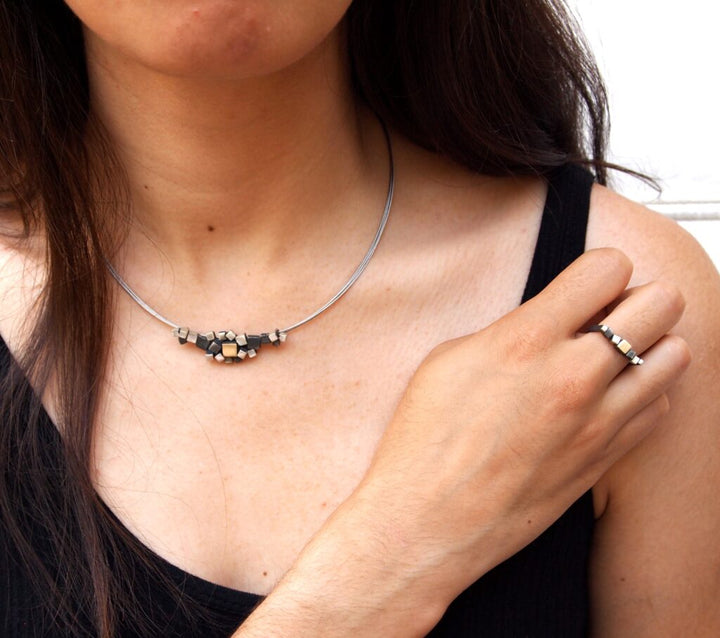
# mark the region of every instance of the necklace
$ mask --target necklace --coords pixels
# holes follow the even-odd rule
[[[311,321],[338,301],[362,275],[370,261],[379,243],[387,223],[392,204],[394,189],[394,162],[390,137],[386,127],[382,124],[389,156],[389,176],[388,189],[383,213],[374,237],[366,254],[349,279],[332,298],[315,311],[303,319],[285,328],[258,334],[237,333],[232,330],[225,330],[202,332],[193,330],[169,320],[146,303],[124,280],[110,262],[106,262],[110,274],[127,294],[145,311],[158,320],[172,328],[172,334],[181,345],[191,343],[204,352],[207,357],[217,362],[234,363],[255,357],[262,345],[270,344],[277,346],[286,341],[288,333]]]

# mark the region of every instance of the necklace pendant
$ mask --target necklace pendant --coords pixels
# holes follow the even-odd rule
[[[248,358],[254,358],[262,345],[270,344],[277,347],[286,340],[287,334],[277,329],[273,332],[254,335],[243,333],[238,335],[231,330],[223,331],[212,331],[204,333],[195,332],[186,327],[178,327],[173,329],[173,336],[177,338],[180,344],[191,343],[205,352],[206,356],[218,362],[235,363],[240,362]]]

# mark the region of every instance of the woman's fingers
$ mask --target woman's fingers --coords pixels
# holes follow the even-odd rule
[[[523,308],[538,317],[555,319],[559,333],[563,336],[572,336],[593,317],[618,298],[628,285],[632,271],[632,263],[621,251],[610,248],[589,250],[569,266],[559,275],[538,295],[524,304]]]
[[[584,472],[579,473],[580,488],[575,487],[572,483],[567,484],[569,488],[578,491],[585,491],[596,484],[599,479],[617,462],[653,432],[660,419],[664,417],[670,408],[670,404],[667,395],[662,393],[639,411],[617,431],[615,435],[602,449],[602,453],[596,456],[594,462],[588,463]],[[568,500],[576,496],[575,492]]]
[[[627,366],[609,385],[594,413],[596,417],[586,424],[586,434],[579,439],[596,450],[589,457],[595,457],[595,461],[587,466],[591,476],[596,478],[653,431],[658,421],[667,411],[669,406],[667,392],[690,363],[691,356],[687,345],[683,339],[675,336],[665,336],[646,352],[647,367]]]
[[[644,353],[673,328],[681,317],[684,309],[684,299],[677,289],[669,285],[654,282],[627,291],[623,299],[602,322],[632,346],[632,350],[645,359]],[[582,348],[582,361],[596,363],[603,372],[602,379],[607,384],[628,365],[629,359],[605,336],[598,332],[588,332],[578,337],[577,341]],[[644,367],[642,371],[646,376],[657,372]]]
[[[613,437],[613,443],[621,448],[628,443],[635,443],[650,431],[652,424],[636,418],[668,390],[690,363],[691,355],[686,342],[678,337],[669,335],[662,338],[644,354],[646,362],[642,367],[629,366],[612,381],[601,403],[601,411],[615,415],[622,425]]]

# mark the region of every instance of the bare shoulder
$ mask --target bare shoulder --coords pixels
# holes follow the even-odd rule
[[[588,229],[587,248],[614,246],[626,253],[633,263],[634,268],[630,286],[636,286],[652,281],[665,282],[678,288],[684,296],[686,303],[685,313],[673,332],[683,337],[688,343],[693,354],[693,361],[688,372],[672,394],[679,402],[673,408],[673,414],[682,408],[687,416],[706,403],[708,408],[720,407],[714,398],[720,385],[720,307],[720,276],[712,261],[695,239],[674,221],[625,198],[604,187],[595,186],[592,194],[590,219]],[[691,395],[682,394],[686,388],[701,378],[703,383],[694,386]],[[705,393],[698,395],[697,390],[701,387],[707,389]],[[691,399],[692,405],[683,405],[682,400]],[[714,429],[720,433],[720,427]]]
[[[633,281],[640,284],[642,278],[657,275],[667,276],[685,285],[688,265],[709,277],[708,284],[718,284],[717,273],[711,261],[693,237],[672,220],[665,217],[602,186],[595,185],[592,191],[590,220],[588,230],[588,248],[613,245],[622,249],[632,258],[636,265]]]
[[[720,477],[720,348],[720,278],[713,264],[693,237],[673,222],[602,187],[594,187],[587,247],[616,246],[625,252],[634,263],[633,286],[659,279],[679,288],[686,300],[686,312],[674,331],[687,341],[693,354],[692,364],[679,383],[668,393],[671,409],[654,432],[607,473],[594,491],[599,517],[593,551],[592,576],[595,636],[715,636],[720,634],[720,611],[716,603],[720,596],[720,502],[716,495]]]

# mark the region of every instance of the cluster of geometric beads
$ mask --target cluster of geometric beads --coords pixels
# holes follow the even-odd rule
[[[239,362],[249,358],[254,358],[262,345],[267,344],[278,346],[286,340],[286,333],[276,330],[270,333],[263,333],[259,335],[237,334],[231,330],[223,331],[212,331],[204,333],[195,332],[185,327],[173,329],[173,334],[178,340],[180,344],[191,343],[205,352],[206,356],[218,362],[231,363]]]
[[[598,324],[590,327],[590,331],[602,333],[615,347],[623,355],[634,365],[642,365],[645,361],[640,357],[639,357],[629,342],[620,336],[614,333],[610,327],[604,324]]]

